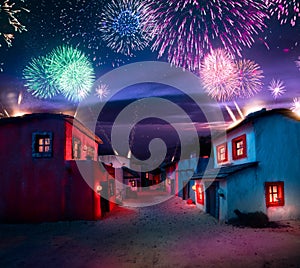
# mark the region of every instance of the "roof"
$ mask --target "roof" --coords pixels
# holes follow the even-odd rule
[[[300,121],[300,117],[298,116],[293,112],[291,110],[282,108],[278,109],[266,110],[265,108],[261,110],[256,112],[251,113],[248,115],[247,115],[245,119],[236,125],[226,130],[227,133],[232,131],[248,123],[254,122],[255,121],[261,118],[274,115],[281,115],[292,119],[298,121]]]
[[[93,139],[99,144],[103,144],[103,141],[88,128],[78,120],[72,116],[64,114],[48,113],[34,113],[30,114],[26,114],[21,116],[0,118],[0,125],[9,124],[11,123],[16,124],[22,121],[30,120],[35,119],[54,119],[63,120],[69,123],[80,130],[81,131],[88,136]]]
[[[192,177],[192,179],[211,179],[218,178],[220,179],[225,178],[234,173],[238,172],[247,168],[257,166],[258,164],[258,162],[249,162],[251,163],[246,163],[242,164],[234,165],[223,166],[220,168],[209,169],[200,173],[195,173]]]

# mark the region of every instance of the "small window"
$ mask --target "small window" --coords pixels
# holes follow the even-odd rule
[[[32,134],[32,156],[36,158],[52,157],[53,137],[52,132],[35,132],[33,133]]]
[[[204,205],[204,188],[202,184],[197,184],[196,187],[196,200],[198,204]]]
[[[89,147],[89,145],[87,148],[87,152],[86,159],[93,160],[94,160],[94,153],[95,151],[93,147]]]
[[[232,140],[232,155],[234,160],[235,160],[247,157],[247,153],[246,138],[246,134],[243,135],[238,137]]]
[[[73,138],[72,153],[72,158],[75,159],[80,159],[81,155],[81,141],[77,138]]]
[[[221,144],[216,147],[217,153],[217,162],[219,163],[223,163],[228,161],[228,154],[227,147],[227,143],[222,143],[224,144]]]
[[[281,182],[266,182],[265,185],[266,207],[267,205],[267,207],[284,206],[284,182],[280,181]]]

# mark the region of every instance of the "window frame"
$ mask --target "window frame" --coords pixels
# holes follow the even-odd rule
[[[51,158],[53,155],[53,133],[49,131],[36,131],[32,133],[32,157],[35,158]],[[48,139],[50,140],[49,144],[39,144],[39,140],[41,139]],[[48,151],[39,151],[39,147],[40,149],[42,145],[44,149],[46,146],[50,148],[49,149]]]
[[[246,134],[244,134],[232,139],[232,156],[233,160],[237,160],[242,159],[247,157],[247,143]],[[242,148],[237,148],[237,144],[242,141],[243,143],[243,154],[239,155],[238,156],[237,150],[241,149]]]
[[[225,142],[216,146],[217,162],[219,164],[228,162],[228,149],[227,142]],[[224,147],[225,149],[225,157],[224,159],[220,159],[220,158],[219,155],[220,157],[219,150]]]
[[[79,138],[73,137],[72,142],[72,159],[81,159],[81,140]],[[78,148],[77,153],[78,151],[78,154],[76,158],[75,155],[75,144],[77,144]]]
[[[282,181],[277,181],[273,182],[265,182],[265,196],[266,206],[267,208],[272,207],[277,207],[284,206],[285,202],[284,191],[284,182]],[[274,196],[275,194],[278,195],[279,201],[274,201]],[[276,188],[277,186],[277,190],[275,193],[273,190],[274,185]],[[270,201],[270,195],[272,195],[272,197],[273,201]],[[269,190],[271,186],[272,190],[271,193]]]

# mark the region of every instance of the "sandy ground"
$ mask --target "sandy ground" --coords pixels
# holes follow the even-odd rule
[[[96,222],[82,221],[18,225],[6,224],[0,225],[0,267],[126,267],[245,267],[300,267],[300,221],[290,221],[280,222],[281,228],[266,228],[262,229],[240,228],[224,224],[220,224],[211,216],[201,212],[193,205],[189,205],[178,197],[174,197],[157,205],[137,208],[117,207],[102,220]],[[128,200],[127,205],[134,201]]]

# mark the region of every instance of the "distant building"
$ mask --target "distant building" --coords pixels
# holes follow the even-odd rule
[[[114,170],[108,167],[104,170],[97,161],[98,153],[98,145],[102,143],[101,139],[94,134],[77,120],[70,116],[61,114],[29,114],[19,117],[4,118],[0,119],[0,161],[1,165],[0,190],[0,221],[11,222],[33,222],[67,220],[75,220],[79,219],[90,220],[100,219],[104,214],[113,208],[115,199],[115,181],[109,178],[108,173],[113,174]],[[81,174],[83,170],[85,179]]]
[[[214,168],[193,175],[193,179],[197,206],[210,214],[223,221],[236,217],[233,210],[238,209],[243,212],[250,212],[261,211],[267,214],[270,220],[279,220],[300,218],[300,119],[288,109],[263,110],[249,115],[237,125],[227,130],[227,135],[216,139],[213,145],[214,155]]]

